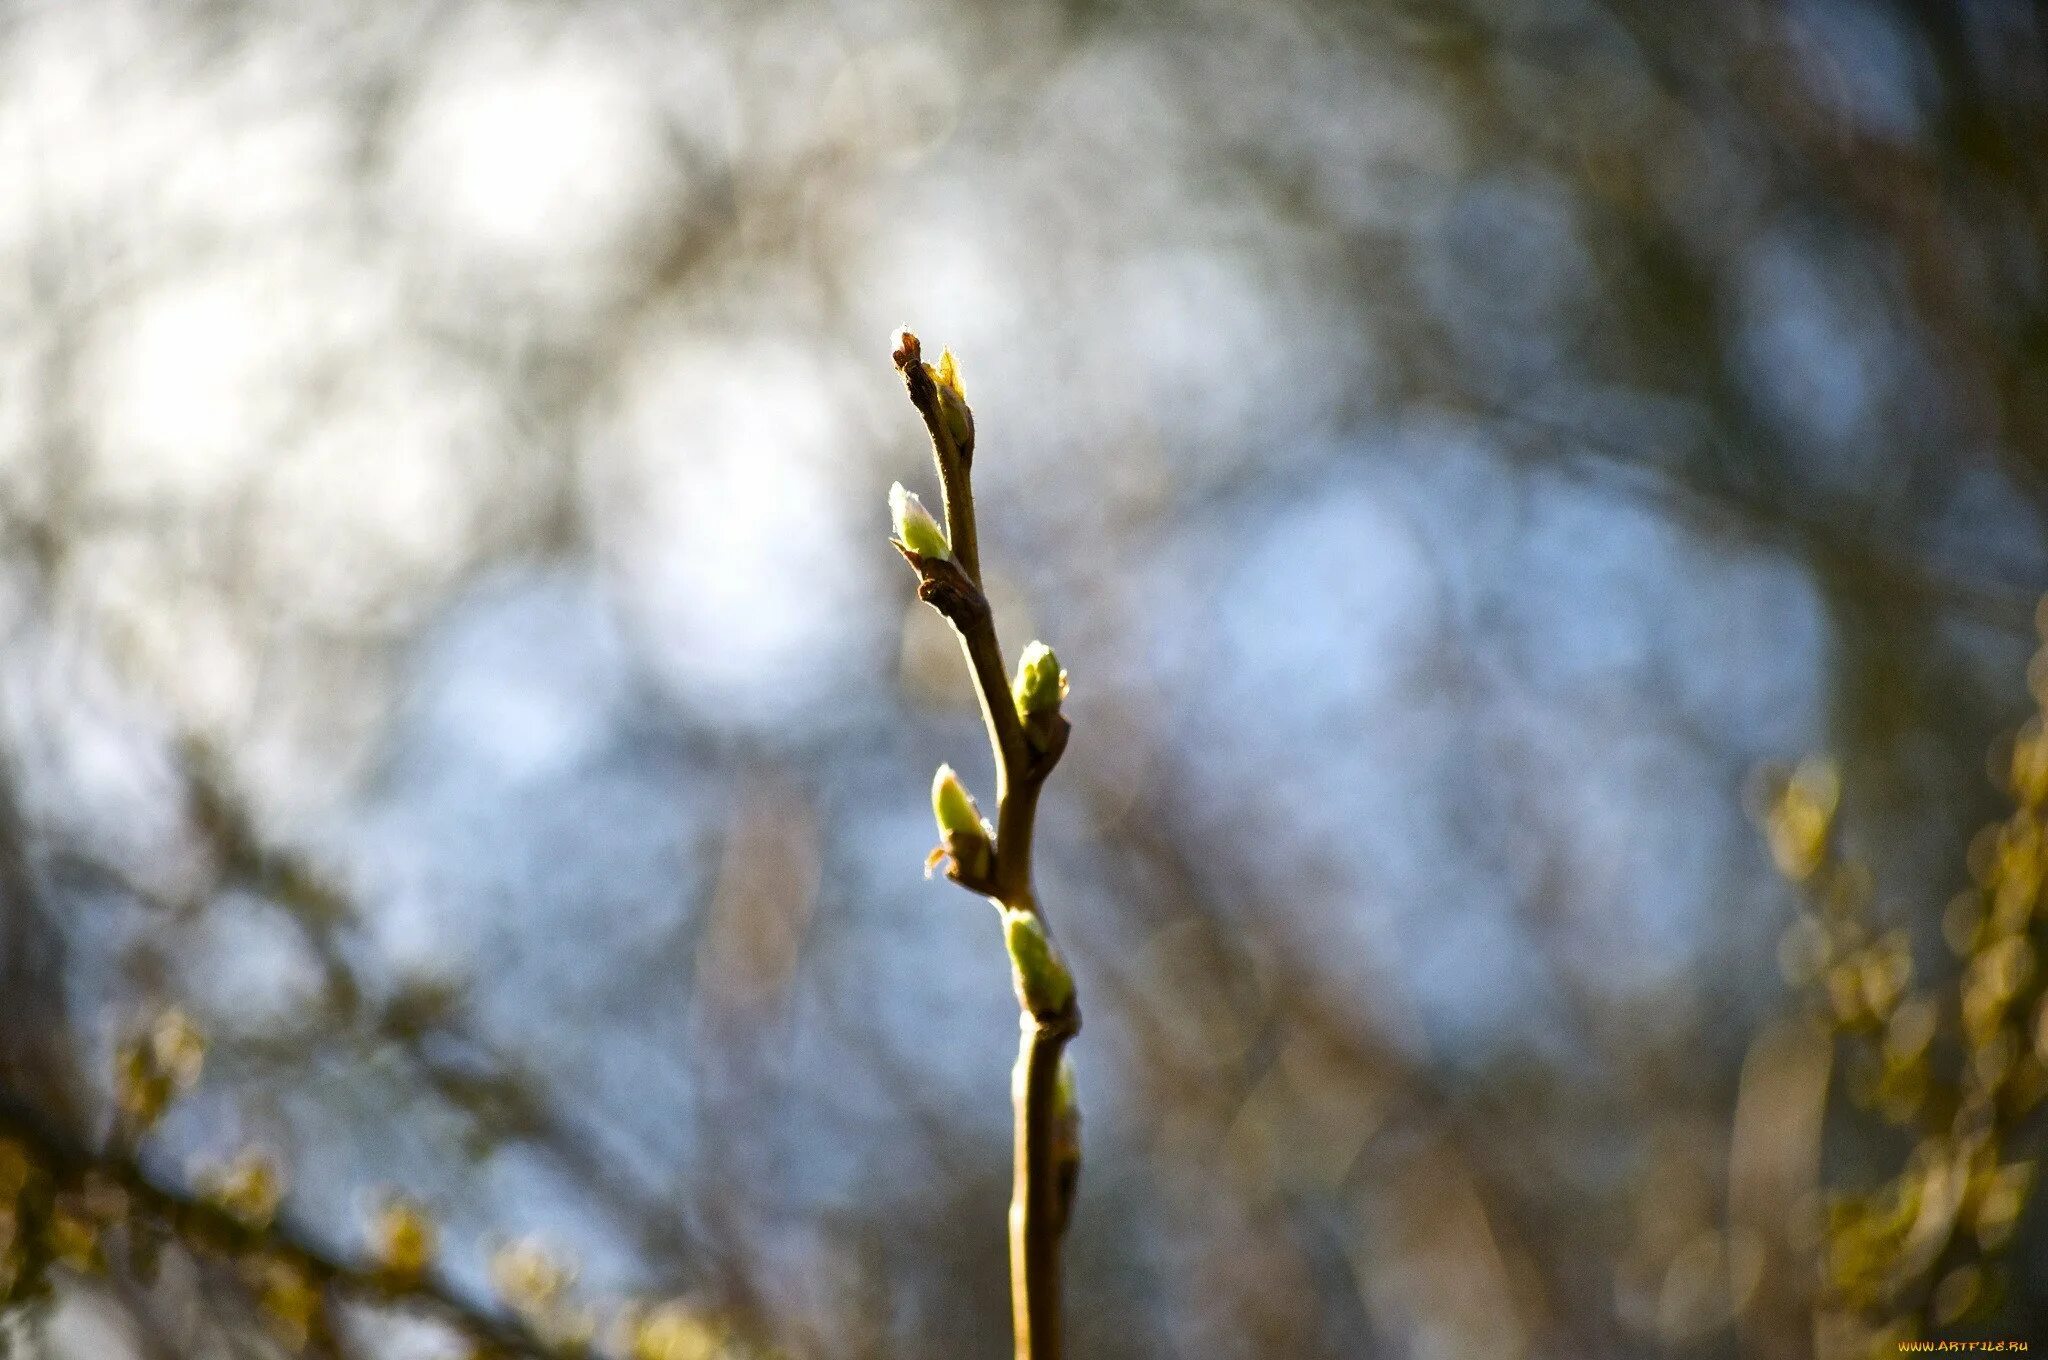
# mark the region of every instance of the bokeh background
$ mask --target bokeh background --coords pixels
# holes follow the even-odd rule
[[[1007,646],[1044,636],[1073,673],[1073,746],[1047,791],[1039,873],[1088,1012],[1075,1053],[1089,1158],[1067,1257],[1072,1354],[1100,1358],[1800,1356],[1812,1348],[1814,1218],[1831,1178],[1882,1175],[1887,1148],[1822,1115],[1830,1072],[1777,958],[1794,903],[1750,817],[1758,768],[1823,749],[1842,762],[1846,824],[1898,918],[1929,936],[1975,827],[2000,812],[1983,754],[2025,714],[2034,599],[2048,584],[2048,26],[2026,1],[1265,0],[1261,3],[831,3],[14,0],[0,10],[0,1076],[8,1109],[101,1147],[122,1037],[175,1006],[206,1036],[205,1072],[134,1154],[173,1189],[256,1148],[287,1180],[282,1223],[338,1260],[361,1254],[378,1197],[402,1192],[431,1211],[451,1287],[488,1312],[503,1243],[544,1242],[600,1317],[622,1299],[677,1299],[792,1357],[1006,1356],[1004,1238],[1015,1005],[991,912],[922,875],[932,766],[950,760],[988,797],[991,769],[958,655],[885,541],[888,483],[934,490],[923,436],[887,358],[897,325],[956,351],[978,420],[983,549]],[[79,1272],[0,1328],[28,1356],[82,1360],[275,1354],[260,1307],[197,1265],[149,1280]],[[459,1343],[401,1307],[348,1313],[347,1354],[452,1357]],[[2048,1339],[2048,1242],[2024,1228],[1995,1336]]]

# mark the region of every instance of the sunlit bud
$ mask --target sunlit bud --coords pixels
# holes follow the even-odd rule
[[[1809,879],[1826,859],[1830,835],[1840,796],[1840,778],[1832,761],[1810,757],[1798,764],[1765,815],[1765,828],[1774,859],[1783,875],[1795,882]]]
[[[146,1042],[138,1041],[122,1045],[116,1054],[115,1073],[116,1097],[124,1116],[136,1131],[147,1131],[161,1118],[170,1101],[170,1083],[156,1067]]]
[[[574,1279],[574,1269],[558,1259],[536,1240],[526,1239],[502,1247],[493,1254],[490,1265],[491,1279],[500,1297],[516,1311],[528,1316],[546,1315],[554,1310]]]
[[[1070,974],[1056,953],[1037,916],[1029,912],[1005,911],[1006,942],[1013,965],[1013,977],[1020,1000],[1028,1011],[1039,1016],[1056,1015],[1066,1010],[1074,996],[1074,985]]]
[[[252,1150],[243,1152],[226,1169],[210,1179],[209,1192],[211,1199],[232,1216],[247,1226],[260,1229],[267,1226],[275,1216],[283,1194],[283,1182],[274,1164],[264,1154]]]
[[[990,869],[993,851],[988,829],[972,797],[950,765],[941,765],[935,775],[932,790],[933,811],[942,842],[927,862],[927,875],[948,856],[953,859],[961,876],[969,880],[985,879]]]
[[[932,799],[935,819],[942,835],[965,834],[985,834],[984,824],[975,801],[951,766],[943,764],[936,771],[932,789]]]
[[[1020,717],[1027,720],[1037,715],[1056,711],[1068,692],[1068,676],[1050,647],[1040,641],[1033,641],[1022,653],[1012,687],[1014,700]]]
[[[372,1255],[382,1272],[400,1279],[417,1279],[432,1262],[437,1246],[438,1231],[435,1224],[422,1208],[403,1199],[393,1199],[379,1211],[372,1226]]]
[[[950,545],[944,530],[924,506],[916,494],[908,492],[900,482],[892,485],[889,497],[895,539],[906,548],[921,556],[939,558],[950,557]]]
[[[115,1056],[115,1095],[132,1132],[146,1132],[160,1120],[174,1098],[196,1084],[204,1067],[205,1039],[199,1030],[183,1012],[174,1009],[164,1012],[145,1033],[121,1045]]]
[[[921,360],[921,345],[918,337],[907,329],[899,329],[894,334],[892,341],[892,357],[899,367]]]
[[[320,1291],[299,1265],[279,1257],[267,1257],[257,1263],[258,1286],[257,1299],[262,1312],[291,1350],[297,1352],[305,1348],[319,1319],[322,1303]]]
[[[195,1085],[202,1071],[206,1046],[204,1037],[195,1024],[180,1010],[170,1009],[161,1016],[151,1031],[150,1045],[155,1061],[170,1080],[174,1090],[181,1092]]]
[[[714,1360],[723,1353],[722,1330],[699,1313],[680,1303],[671,1302],[655,1307],[631,1327],[631,1360]]]
[[[959,377],[957,362],[949,349],[942,352],[941,360],[935,368],[928,365],[927,370],[933,380],[946,429],[956,448],[964,453],[971,449],[973,438],[973,421]]]

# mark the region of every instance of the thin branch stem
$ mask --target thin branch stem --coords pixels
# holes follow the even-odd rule
[[[1013,860],[1028,873],[1030,858],[1030,830],[1028,820],[1020,837],[1013,840],[1012,806],[1023,792],[1023,782],[1017,777],[1025,762],[1025,738],[1010,695],[1006,669],[991,613],[985,605],[956,630],[971,674],[995,759],[998,787],[998,845],[1010,844],[1018,848]],[[998,882],[1012,890],[1020,886],[1028,890],[1028,877],[1021,885],[998,875]],[[999,889],[998,896],[1007,906],[1010,893]],[[1036,788],[1032,788],[1030,800],[1035,804]]]
[[[947,420],[947,410],[915,336],[902,333],[894,357],[930,435],[941,482],[951,558],[934,559],[903,549],[920,578],[919,595],[949,620],[957,633],[987,729],[997,773],[997,810],[993,865],[986,879],[967,879],[956,865],[949,877],[986,896],[1009,917],[1027,917],[1062,988],[1036,987],[1013,943],[1022,1034],[1012,1083],[1015,1125],[1013,1194],[1009,1215],[1015,1360],[1058,1360],[1061,1355],[1060,1249],[1078,1169],[1076,1117],[1061,1089],[1062,1052],[1081,1027],[1081,1012],[1037,898],[1032,875],[1032,849],[1039,793],[1065,747],[1066,720],[1054,713],[1051,723],[1028,737],[1014,699],[981,573],[970,474],[973,445],[972,415],[965,415],[965,446]]]
[[[1010,1226],[1012,1270],[1012,1308],[1017,1360],[1057,1360],[1062,1353],[1060,1247],[1069,1206],[1064,1200],[1071,1187],[1063,1185],[1057,1136],[1059,1067],[1065,1046],[1079,1029],[1079,1009],[1069,1006],[1066,1013],[1044,1020],[1027,1010],[1020,1016],[1020,1048],[1013,1080],[1015,1127],[1014,1170]]]

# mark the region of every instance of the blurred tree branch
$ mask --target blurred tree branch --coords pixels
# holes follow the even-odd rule
[[[398,1271],[384,1264],[351,1264],[324,1250],[298,1225],[282,1220],[251,1224],[218,1201],[154,1181],[131,1152],[96,1152],[62,1132],[11,1093],[0,1091],[0,1152],[10,1140],[27,1157],[19,1197],[9,1252],[22,1254],[7,1293],[39,1287],[41,1274],[57,1260],[90,1268],[104,1258],[75,1232],[124,1228],[130,1263],[146,1274],[151,1257],[173,1239],[203,1259],[231,1263],[273,1316],[282,1310],[308,1328],[306,1342],[334,1350],[327,1299],[405,1308],[445,1325],[494,1353],[551,1360],[587,1355],[587,1350],[549,1341],[521,1319],[476,1305],[433,1269]],[[313,1317],[298,1316],[296,1310],[309,1305],[305,1290],[320,1299]]]
[[[406,1271],[348,1262],[323,1249],[306,1227],[266,1215],[259,1224],[240,1219],[212,1188],[171,1186],[147,1172],[135,1146],[182,1088],[174,1083],[150,1094],[145,1110],[120,1112],[114,1143],[100,1151],[82,1134],[73,1050],[60,1003],[51,1001],[49,1021],[8,1030],[15,1052],[0,1071],[0,1154],[25,1157],[21,1186],[42,1208],[16,1214],[17,1233],[0,1244],[0,1300],[33,1296],[52,1262],[93,1269],[123,1265],[146,1275],[151,1255],[171,1243],[237,1267],[251,1298],[272,1321],[303,1332],[294,1344],[321,1356],[344,1353],[323,1300],[402,1306],[453,1328],[478,1345],[479,1356],[589,1357],[590,1339],[553,1335],[521,1306],[495,1310],[467,1299],[433,1269],[433,1226],[421,1215],[423,1257]],[[64,946],[44,907],[51,873],[112,889],[183,918],[230,889],[255,893],[283,908],[316,960],[335,1024],[396,1055],[488,1142],[512,1137],[532,1144],[621,1217],[632,1220],[649,1261],[697,1259],[699,1245],[674,1221],[671,1186],[629,1193],[618,1182],[626,1163],[546,1099],[519,1066],[469,1029],[459,993],[411,989],[371,1006],[351,971],[341,935],[362,911],[316,859],[267,835],[231,788],[218,759],[202,744],[186,742],[178,750],[190,823],[211,867],[201,883],[172,899],[158,886],[57,845],[31,847],[8,782],[0,779],[0,896],[12,936],[5,957],[23,980],[15,994],[26,1003],[37,985],[62,980],[48,953]],[[297,1042],[253,1036],[233,1044],[233,1055],[246,1063],[302,1073],[308,1056]],[[90,1235],[117,1221],[127,1227],[134,1247],[124,1263],[108,1257]],[[674,1324],[675,1309],[621,1313],[636,1357],[645,1327]],[[136,1307],[150,1306],[126,1275],[106,1271]],[[146,943],[129,968],[153,976],[158,968]],[[120,1217],[97,1223],[85,1210],[108,1213],[114,1205]],[[117,1087],[133,1078],[117,1071]]]

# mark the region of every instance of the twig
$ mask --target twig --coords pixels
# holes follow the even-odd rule
[[[997,822],[992,832],[949,767],[942,767],[933,794],[942,841],[930,864],[946,864],[946,877],[988,898],[1001,912],[1020,1011],[1021,1044],[1013,1079],[1015,1135],[1010,1234],[1012,1307],[1016,1360],[1057,1360],[1061,1354],[1060,1249],[1080,1171],[1079,1114],[1062,1053],[1082,1024],[1072,978],[1053,941],[1033,884],[1032,847],[1040,791],[1068,741],[1069,726],[1059,709],[1067,679],[1050,650],[1038,643],[1027,649],[1014,682],[1009,678],[982,581],[970,475],[975,430],[950,353],[935,368],[923,362],[918,338],[903,331],[892,356],[929,431],[943,495],[944,530],[899,486],[893,493],[897,547],[919,575],[918,595],[950,622],[960,641],[994,753],[997,779]]]
[[[204,1197],[158,1184],[127,1152],[97,1153],[61,1132],[10,1095],[0,1091],[0,1137],[17,1141],[59,1192],[95,1185],[119,1191],[130,1218],[166,1231],[186,1245],[231,1261],[262,1262],[282,1269],[324,1295],[375,1305],[406,1308],[439,1321],[491,1353],[543,1360],[567,1360],[584,1352],[553,1344],[514,1316],[493,1312],[471,1302],[433,1271],[400,1277],[382,1268],[339,1261],[282,1220],[255,1227]]]

